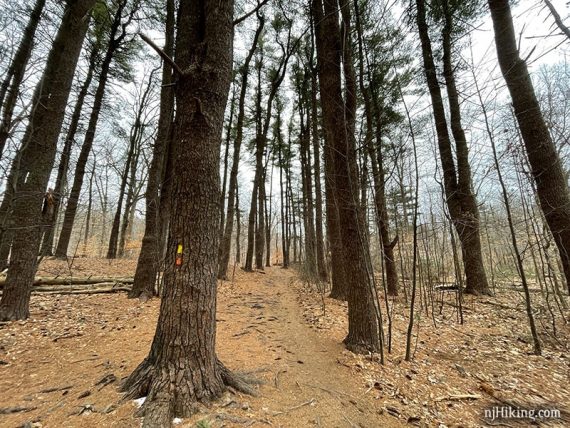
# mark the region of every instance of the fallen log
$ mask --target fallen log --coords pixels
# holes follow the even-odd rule
[[[85,285],[90,284],[113,283],[132,284],[135,278],[131,277],[57,277],[51,278],[47,277],[36,277],[33,283],[34,286],[47,285]],[[6,279],[2,278],[0,281],[0,289],[4,286]]]
[[[32,287],[32,292],[36,293],[51,294],[90,294],[113,293],[123,291],[131,291],[131,284],[126,284],[114,282],[102,282],[104,283],[90,284],[64,285],[38,285]]]
[[[131,291],[131,287],[112,287],[97,289],[92,289],[78,290],[68,291],[63,289],[58,291],[41,292],[47,295],[56,294],[61,295],[84,294],[101,294],[123,292],[127,292]]]

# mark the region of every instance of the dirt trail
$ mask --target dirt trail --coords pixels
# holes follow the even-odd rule
[[[282,415],[271,416],[270,421],[278,426],[304,426],[343,427],[347,426],[380,427],[403,426],[393,417],[382,413],[382,403],[374,400],[371,394],[366,394],[364,382],[347,367],[337,361],[344,349],[342,345],[325,336],[319,335],[303,321],[302,311],[297,301],[298,295],[292,284],[295,279],[293,272],[273,267],[266,275],[257,273],[258,280],[247,282],[249,293],[244,298],[244,304],[236,302],[231,306],[247,326],[245,331],[250,328],[257,340],[274,355],[274,361],[267,368],[271,374],[263,376],[268,383],[261,387],[261,397],[248,401],[267,409],[267,416],[282,411]]]
[[[338,341],[318,333],[303,321],[298,284],[294,284],[295,272],[275,267],[266,270],[266,274],[237,272],[235,281],[222,283],[219,289],[217,335],[218,353],[222,361],[233,370],[247,372],[263,382],[256,397],[229,393],[194,417],[179,422],[179,427],[193,427],[201,420],[203,427],[237,427],[252,426],[297,427],[301,426],[332,427],[384,427],[403,426],[404,421],[382,411],[383,402],[374,398],[374,390],[368,392],[362,376],[340,362],[344,348]],[[0,407],[3,411],[14,410],[12,414],[0,414],[0,427],[139,427],[141,420],[135,417],[136,406],[133,401],[123,402],[117,387],[120,380],[129,374],[148,353],[158,316],[159,302],[155,299],[146,303],[130,300],[123,294],[109,295],[33,295],[30,320],[0,326]]]

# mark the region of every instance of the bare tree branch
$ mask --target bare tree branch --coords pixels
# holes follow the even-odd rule
[[[145,42],[162,57],[162,59],[168,63],[174,70],[179,76],[184,74],[182,70],[170,56],[169,56],[159,47],[147,36],[139,32],[141,39]]]
[[[564,23],[561,18],[559,14],[553,5],[550,0],[544,0],[555,20],[556,24],[563,33],[570,39],[570,30]]]
[[[233,21],[233,26],[235,26],[246,20],[248,18],[255,13],[257,13],[264,5],[268,3],[269,0],[263,0],[260,4],[259,2],[256,8],[255,8],[251,11],[237,19]]]

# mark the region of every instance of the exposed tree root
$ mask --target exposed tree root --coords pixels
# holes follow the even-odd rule
[[[346,348],[350,351],[356,354],[360,354],[367,355],[371,353],[376,353],[380,352],[380,345],[378,341],[373,347],[370,343],[360,342],[354,342],[347,336],[343,341]]]
[[[259,381],[250,377],[232,372],[228,369],[218,360],[217,363],[217,367],[220,374],[225,385],[233,388],[237,391],[253,396],[257,396],[257,392],[250,385],[255,384]]]
[[[128,294],[128,298],[130,299],[134,299],[138,298],[143,303],[155,297],[154,291],[146,288],[141,289],[137,288],[135,290],[134,286],[129,292]]]
[[[251,385],[259,382],[256,380],[230,371],[217,359],[216,364],[216,375],[209,379],[204,380],[196,386],[192,370],[181,370],[174,367],[158,367],[150,362],[147,357],[121,385],[121,391],[125,393],[124,399],[134,399],[146,397],[145,402],[136,414],[140,417],[144,417],[142,426],[150,428],[171,426],[173,418],[178,417],[185,418],[200,411],[202,407],[221,397],[224,391],[228,388],[250,395],[257,395],[256,391]]]

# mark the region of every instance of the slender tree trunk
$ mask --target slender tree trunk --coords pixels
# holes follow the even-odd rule
[[[229,155],[229,151],[230,141],[232,136],[233,122],[235,110],[235,87],[234,89],[230,103],[230,114],[226,131],[225,148],[224,160],[223,169],[222,188],[220,202],[221,209],[220,220],[220,232],[221,230],[220,242],[223,238],[223,233],[225,228],[226,200],[228,176]]]
[[[170,85],[173,80],[171,67],[167,62],[163,62],[162,77],[162,86],[160,98],[160,110],[157,135],[153,149],[153,155],[149,169],[147,186],[145,194],[146,207],[145,224],[145,231],[143,237],[132,289],[129,293],[129,298],[139,298],[145,300],[155,295],[154,286],[159,269],[162,256],[159,243],[160,227],[159,190],[164,173],[163,168],[171,131],[171,127],[174,110],[174,92]],[[165,41],[164,52],[172,58],[174,51],[175,13],[175,0],[167,0],[166,6]]]
[[[137,135],[141,124],[135,124],[132,133],[123,172],[121,176],[121,181],[119,193],[119,197],[110,235],[108,249],[106,259],[115,259],[117,255],[119,237],[121,218],[126,187],[127,185],[131,162],[134,155],[136,145]]]
[[[96,0],[76,0],[67,4],[63,18],[49,54],[43,75],[36,88],[33,99],[34,109],[24,136],[21,161],[16,181],[18,185],[13,206],[13,214],[15,233],[13,241],[11,259],[0,304],[0,320],[26,319],[29,315],[29,304],[32,284],[37,268],[37,261],[42,229],[42,203],[55,158],[58,140],[73,79],[74,73],[88,26],[88,14]]]
[[[159,252],[161,261],[165,257],[168,234],[170,213],[172,203],[171,198],[172,178],[174,162],[172,151],[172,147],[174,136],[175,121],[174,120],[170,127],[164,160],[162,183],[160,187],[159,206],[158,211],[160,214],[158,241]]]
[[[64,143],[62,153],[60,158],[54,192],[55,202],[53,216],[49,220],[49,224],[43,238],[42,244],[41,255],[46,256],[52,256],[55,236],[55,225],[59,214],[69,167],[69,163],[71,151],[80,122],[82,109],[92,81],[94,71],[99,55],[98,43],[96,43],[91,53],[86,77],[78,95]]]
[[[417,10],[417,23],[421,40],[424,70],[431,98],[434,117],[436,124],[437,138],[443,173],[445,194],[450,216],[460,238],[467,283],[465,292],[475,294],[490,294],[483,263],[479,231],[479,221],[476,200],[471,188],[471,181],[466,142],[461,130],[460,115],[456,90],[454,94],[454,84],[453,71],[448,69],[451,60],[449,47],[444,41],[445,56],[444,61],[445,75],[450,101],[450,108],[452,112],[452,126],[455,139],[458,162],[458,168],[456,169],[445,112],[429,37],[424,0],[416,0]],[[447,33],[444,29],[444,40]]]
[[[358,0],[354,0],[359,57],[359,85],[364,101],[366,121],[366,131],[365,142],[371,162],[374,185],[374,198],[376,209],[377,226],[380,233],[380,237],[383,260],[385,269],[388,295],[398,295],[398,277],[394,252],[394,248],[399,239],[390,240],[389,233],[389,219],[386,201],[385,180],[385,173],[383,163],[381,132],[382,123],[379,117],[380,111],[376,97],[370,93],[370,87],[365,85],[364,79],[365,73],[364,67],[365,57],[362,38],[361,18],[358,4]],[[373,129],[376,125],[376,148],[373,144]],[[376,113],[376,122],[373,117],[373,109]],[[368,73],[370,84],[373,83],[369,72]]]
[[[70,193],[55,254],[59,258],[66,258],[73,227],[76,215],[86,167],[91,151],[95,137],[97,126],[109,76],[111,63],[116,51],[119,47],[121,42],[125,36],[124,32],[117,37],[120,29],[122,14],[126,0],[119,1],[119,6],[116,11],[111,26],[110,37],[105,56],[101,65],[98,85],[95,94],[93,106],[88,126],[76,166],[73,183]]]
[[[0,105],[2,108],[2,116],[0,124],[0,158],[1,158],[11,131],[14,109],[20,93],[20,86],[23,80],[25,71],[31,55],[34,44],[35,35],[45,4],[45,0],[36,0],[26,27],[23,34],[20,44],[6,73],[0,88]]]
[[[138,163],[139,152],[140,146],[135,151],[135,153],[131,161],[129,178],[128,181],[125,207],[121,224],[118,247],[118,257],[120,258],[124,257],[128,231],[131,224],[131,213],[136,205],[135,194],[136,167]]]
[[[314,165],[315,197],[315,228],[317,267],[319,279],[325,282],[328,280],[328,273],[326,265],[325,254],[323,224],[323,200],[321,182],[321,153],[320,146],[318,110],[316,70],[312,66],[311,79],[311,120],[312,128],[311,133],[313,149]]]
[[[246,258],[244,270],[248,272],[253,272],[254,249],[255,235],[257,216],[256,210],[258,195],[258,189],[257,185],[256,180],[254,180],[253,191],[252,193],[249,213],[248,220],[247,243]]]
[[[85,223],[84,240],[83,244],[84,248],[83,254],[87,256],[87,247],[90,236],[91,230],[92,204],[93,206],[93,183],[95,171],[95,164],[92,169],[91,174],[89,179],[88,194],[88,200],[87,213]]]
[[[513,105],[535,182],[539,201],[547,223],[553,236],[558,249],[564,272],[569,293],[570,293],[570,196],[562,164],[541,112],[528,71],[526,63],[519,56],[511,12],[508,0],[488,0],[493,22],[497,54],[501,70],[513,101]]]
[[[289,267],[287,239],[288,217],[286,197],[286,187],[284,187],[283,176],[284,163],[283,154],[283,139],[281,131],[282,121],[281,112],[279,109],[278,112],[276,121],[277,143],[278,155],[279,171],[280,193],[281,232],[282,262],[282,267],[285,269]]]
[[[317,273],[316,256],[316,251],[313,203],[312,194],[312,176],[310,162],[310,126],[308,109],[307,90],[307,77],[298,75],[295,79],[299,98],[298,105],[300,128],[299,142],[300,146],[301,178],[301,186],[303,206],[303,222],[305,234],[305,262],[304,264],[306,273],[309,278],[316,278]]]
[[[227,278],[227,272],[230,256],[235,207],[233,201],[238,199],[238,180],[239,164],[245,116],[245,98],[246,100],[250,64],[258,44],[259,38],[264,26],[264,18],[258,15],[258,26],[253,41],[252,45],[245,59],[241,69],[241,80],[240,93],[238,103],[238,113],[236,121],[236,136],[234,142],[234,148],[229,181],[228,202],[225,227],[220,247],[220,264],[218,272],[218,278],[223,279]]]
[[[20,167],[21,157],[23,150],[21,146],[13,158],[7,179],[3,199],[0,205],[0,220],[1,224],[0,233],[0,269],[3,270],[8,266],[8,261],[14,233],[12,215],[12,205],[14,201],[14,196],[16,192],[17,184],[18,171]]]
[[[541,354],[541,345],[535,323],[528,283],[523,261],[516,234],[508,192],[500,166],[496,148],[495,139],[490,126],[486,109],[475,77],[475,85],[484,117],[486,129],[492,149],[494,163],[502,194],[507,216],[507,220],[511,237],[511,241],[519,274],[524,292],[525,298],[527,316],[529,321],[529,325],[534,344],[534,352],[537,356]]]
[[[257,208],[257,221],[255,237],[255,265],[257,270],[264,270],[264,264],[265,236],[265,226],[266,220],[265,215],[266,185],[266,169],[263,163],[263,157],[261,157],[261,162],[259,177],[257,185],[258,189]],[[263,154],[265,150],[265,144],[258,146],[258,151]]]
[[[271,168],[270,183],[270,189],[269,198],[265,199],[265,215],[266,221],[265,234],[266,232],[265,241],[266,245],[265,260],[265,267],[271,267],[271,233],[272,211],[272,190],[273,168],[273,164]],[[268,204],[268,199],[270,200]]]
[[[188,47],[176,51],[176,62],[185,73],[180,75],[176,89],[177,131],[173,146],[176,171],[173,175],[172,204],[165,284],[157,328],[149,355],[125,382],[124,387],[130,397],[147,396],[141,412],[144,416],[143,427],[170,426],[173,417],[187,417],[198,410],[197,404],[209,402],[220,397],[227,385],[244,390],[236,378],[217,359],[215,350],[217,273],[218,268],[220,175],[219,166],[224,110],[231,80],[233,25],[233,1],[204,0],[200,2],[182,0],[179,5],[176,46]],[[193,54],[206,44],[209,48],[197,56]]]
[[[236,190],[235,215],[236,213],[236,248],[235,261],[237,264],[241,263],[241,213],[239,203],[239,192],[240,191]]]

